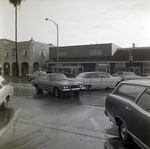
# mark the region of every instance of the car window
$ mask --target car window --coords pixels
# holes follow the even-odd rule
[[[44,75],[43,78],[44,81],[49,81],[49,76]]]
[[[34,74],[38,74],[40,72],[37,71],[35,72],[34,73]]]
[[[117,89],[113,94],[118,95],[122,97],[124,97],[132,101],[136,101],[135,100],[141,92],[145,90],[146,88],[146,87],[134,85],[124,84],[123,84],[118,88]]]
[[[43,75],[38,78],[41,80],[43,80],[44,76]]]
[[[56,80],[56,75],[51,75],[50,78],[51,82],[53,80]]]
[[[148,88],[141,96],[137,102],[138,105],[145,110],[149,112],[150,112],[150,88]]]
[[[7,82],[7,81],[4,80],[1,82],[2,86],[9,84]]]
[[[82,73],[77,76],[77,77],[82,78],[91,78],[92,73]]]
[[[91,77],[92,78],[99,78],[99,75],[97,73],[93,73]]]
[[[108,75],[104,73],[102,73],[101,75],[100,73],[100,78],[108,78]]]

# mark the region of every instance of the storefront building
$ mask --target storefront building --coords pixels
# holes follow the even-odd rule
[[[111,58],[109,62],[110,66],[110,73],[112,74],[116,73],[120,71],[128,71],[133,72],[138,75],[145,76],[150,75],[150,47],[134,47],[132,48],[122,48],[118,49],[115,53]]]
[[[45,63],[49,66],[47,67],[54,69],[56,72],[57,66],[58,68],[58,72],[61,72],[67,75],[70,75],[75,76],[82,72],[100,71],[109,72],[110,70],[109,65],[109,61],[111,57],[119,47],[111,43],[107,43],[109,44],[95,44],[85,45],[73,46],[69,46],[59,47],[58,58],[58,63],[57,60],[57,48],[55,47],[51,47],[49,51],[49,61],[48,61]]]

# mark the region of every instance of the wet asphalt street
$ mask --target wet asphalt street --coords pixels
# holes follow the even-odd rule
[[[36,94],[34,87],[25,78],[21,79],[13,78],[15,79],[6,78],[10,84],[14,86],[14,95],[12,99],[9,104],[9,108],[5,111],[0,111],[0,129],[2,130],[11,120],[18,109],[21,110],[17,119],[8,129],[5,134],[1,136],[0,149],[44,149],[42,148],[49,149],[124,149],[120,143],[118,136],[118,128],[112,124],[108,117],[106,117],[104,113],[105,99],[107,95],[113,90],[98,90],[82,91],[78,97],[73,96],[73,94],[65,95],[61,98],[57,98],[47,92],[43,92],[42,94]],[[134,146],[135,149],[139,147]]]

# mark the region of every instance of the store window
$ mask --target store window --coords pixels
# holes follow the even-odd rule
[[[143,74],[146,75],[150,75],[150,62],[144,62],[143,65]]]
[[[116,63],[115,66],[115,73],[122,71],[126,71],[126,67],[125,63]]]
[[[89,52],[89,56],[98,56],[102,55],[102,49],[90,49]]]
[[[67,57],[67,51],[65,50],[66,51],[63,50],[61,51],[59,51],[59,57]]]
[[[8,50],[5,50],[4,53],[4,57],[7,57],[8,55]]]
[[[12,49],[12,56],[16,56],[16,50],[14,49]]]
[[[27,55],[27,50],[25,49],[22,50],[22,55],[25,56]]]

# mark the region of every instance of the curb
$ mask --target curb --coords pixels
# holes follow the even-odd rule
[[[0,130],[0,138],[4,135],[7,130],[13,123],[14,122],[15,122],[18,116],[21,111],[21,108],[17,110],[14,115],[10,122]]]

